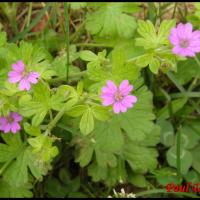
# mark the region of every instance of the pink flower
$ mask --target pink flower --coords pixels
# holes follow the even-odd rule
[[[179,23],[177,27],[178,28],[172,28],[169,37],[169,39],[172,45],[174,46],[172,50],[174,54],[180,55],[181,56],[185,56],[194,57],[196,52],[197,53],[200,52],[200,31],[192,31],[193,27],[192,28],[192,24],[188,23],[185,24]]]
[[[108,80],[107,82],[107,86],[103,87],[101,97],[103,101],[103,106],[106,106],[113,105],[113,110],[115,113],[126,112],[127,110],[127,108],[131,108],[133,105],[133,104],[137,102],[137,97],[129,94],[133,89],[133,86],[129,84],[128,80],[126,80],[122,81],[119,87],[119,89],[112,81]]]
[[[30,90],[31,86],[30,84],[36,84],[38,82],[39,74],[36,72],[28,72],[25,70],[25,66],[23,62],[21,60],[16,63],[12,64],[12,71],[8,73],[9,78],[9,82],[11,83],[15,83],[19,82],[19,89],[22,90]]]
[[[0,117],[0,130],[4,132],[5,133],[11,132],[15,134],[17,132],[22,128],[20,127],[19,123],[22,119],[22,116],[20,115],[16,112],[12,112],[8,115],[10,116],[4,117]]]

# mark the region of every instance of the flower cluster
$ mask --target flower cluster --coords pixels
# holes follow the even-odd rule
[[[102,101],[103,106],[108,106],[113,105],[113,110],[115,113],[126,112],[129,107],[130,109],[133,105],[133,104],[137,102],[137,97],[132,95],[130,95],[130,93],[133,89],[133,86],[129,84],[128,80],[123,80],[118,88],[112,81],[108,80],[106,86],[102,88],[101,99],[102,97],[103,103]]]
[[[10,114],[6,117],[0,117],[0,131],[3,131],[5,133],[11,132],[15,134],[16,133],[22,128],[20,127],[19,123],[22,119],[22,116],[20,115],[16,112],[10,112]]]
[[[9,78],[9,82],[11,83],[15,83],[19,82],[19,89],[22,90],[30,90],[31,86],[31,82],[32,84],[36,84],[38,82],[39,74],[36,72],[28,72],[26,71],[24,63],[21,60],[16,63],[12,64],[12,71],[8,73]]]
[[[174,54],[181,56],[185,56],[194,57],[196,53],[200,52],[200,31],[196,30],[196,31],[191,30],[193,29],[192,24],[188,23],[185,24],[179,23],[177,27],[171,29],[171,32],[169,36],[169,39],[172,45],[174,46],[172,50]]]
[[[115,188],[114,190],[113,188],[113,194],[114,192],[113,196],[109,195],[108,198],[114,198],[112,197],[117,198],[136,198],[136,195],[133,193],[126,193],[124,189],[125,188],[121,188],[121,192],[116,192]]]

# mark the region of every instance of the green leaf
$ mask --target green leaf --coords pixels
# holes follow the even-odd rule
[[[110,116],[110,112],[104,107],[100,106],[96,105],[98,106],[92,106],[92,108],[93,114],[95,118],[101,121],[105,121],[109,119],[111,115]]]
[[[91,164],[88,168],[88,172],[89,176],[90,176],[92,177],[92,181],[97,182],[101,180],[105,180],[107,175],[107,168],[100,167],[95,163]]]
[[[149,170],[152,170],[156,168],[157,164],[157,158],[158,154],[156,150],[157,149],[145,147],[138,144],[133,144],[132,142],[128,142],[127,140],[125,147],[124,145],[124,157],[125,159],[129,164],[133,171],[140,173],[145,173]]]
[[[111,74],[109,71],[107,72],[104,70],[102,68],[98,62],[91,62],[87,64],[87,74],[90,80],[92,80],[96,82],[100,82],[100,81],[108,79]]]
[[[126,2],[124,3],[123,4],[123,11],[129,13],[139,12],[141,9],[140,5],[142,4],[138,2],[134,2],[134,4],[131,2]]]
[[[177,78],[180,83],[181,84],[183,85],[189,82],[192,78],[197,77],[199,77],[200,79],[200,72],[199,67],[194,59],[190,58],[186,59],[188,60],[183,61],[179,61],[177,67],[177,73],[174,74],[175,78]],[[198,58],[200,58],[199,55]]]
[[[87,14],[86,19],[86,27],[87,31],[93,35],[97,35],[100,37],[121,37],[128,38],[132,37],[136,28],[136,25],[135,18],[126,14],[122,13],[124,12],[123,7],[124,3],[114,4],[116,3],[105,3],[101,5],[100,4],[97,10],[93,13],[89,14]]]
[[[151,21],[147,20],[148,21],[139,20],[138,23],[138,30],[137,28],[138,33],[143,37],[141,38],[136,38],[136,45],[138,46],[142,46],[146,49],[152,49],[156,48],[157,44],[157,37],[156,32],[154,26]]]
[[[32,146],[34,154],[35,153],[39,153],[42,160],[46,162],[46,161],[50,161],[52,157],[55,157],[58,153],[58,149],[56,147],[52,146],[53,140],[53,139],[45,135],[40,135],[34,138],[30,138],[28,139],[28,143]]]
[[[124,64],[126,60],[125,52],[123,48],[119,47],[118,48],[116,47],[112,52],[112,68],[113,72],[117,71],[124,66]]]
[[[70,110],[78,101],[79,96],[78,95],[77,91],[71,86],[67,85],[62,85],[57,88],[56,94],[52,95],[51,99],[50,100],[50,105],[53,110],[60,111],[64,106],[66,107],[66,111]]]
[[[139,38],[136,38],[136,45],[141,46],[142,46],[146,49],[155,49],[161,45],[169,43],[168,38],[169,33],[171,28],[174,26],[175,26],[176,21],[175,20],[171,20],[167,21],[167,20],[162,21],[162,22],[160,25],[158,32],[156,32],[155,28],[152,22],[148,20],[147,21],[139,20],[138,23],[138,30],[137,28],[138,33],[143,37]]]
[[[106,152],[102,152],[102,150],[95,149],[96,160],[98,165],[98,166],[106,168],[105,167],[108,165],[112,167],[116,167],[117,163],[116,157],[111,153]]]
[[[141,66],[139,67],[144,67],[148,66],[148,64],[152,61],[153,57],[153,54],[152,53],[148,53],[146,54],[145,54],[141,56],[139,56],[136,60],[136,65]]]
[[[115,48],[112,53],[112,71],[113,77],[116,81],[120,83],[121,81],[126,79],[127,80],[135,80],[139,77],[140,69],[140,68],[132,63],[125,63],[126,59],[126,56],[123,45],[119,47]]]
[[[152,73],[153,72],[154,74],[158,74],[159,66],[160,68],[160,63],[158,59],[154,58],[153,57],[149,64],[149,67]]]
[[[183,107],[186,103],[187,102],[187,98],[178,98],[180,99],[176,99],[172,101],[171,100],[172,113],[174,114],[178,111],[183,108]],[[165,106],[160,110],[159,111],[157,114],[157,118],[160,119],[168,119],[170,116],[169,107],[170,105],[168,104]]]
[[[114,118],[107,122],[98,122],[96,123],[94,131],[96,144],[101,151],[108,152],[112,152],[119,151],[122,147],[124,143],[124,139],[119,125],[119,120],[118,122],[117,118]]]
[[[11,137],[8,135],[4,135],[3,138],[6,143],[7,144],[2,144],[1,142],[0,146],[0,163],[3,162],[7,162],[17,157],[20,152],[21,152],[22,148],[22,143],[20,138],[20,134],[18,134],[16,135],[12,137]]]
[[[55,197],[55,196],[59,198],[63,198],[67,195],[68,191],[66,190],[65,186],[64,186],[55,178],[48,178],[45,182],[45,186],[44,189],[46,194],[47,192],[49,198],[50,197]]]
[[[83,114],[83,115],[80,122],[80,130],[83,135],[87,135],[92,132],[92,131],[94,128],[94,122],[93,113],[91,109],[89,107]]]
[[[192,182],[190,183],[197,184],[200,180],[200,178],[198,174],[195,170],[191,170],[183,177],[185,178],[187,182]]]
[[[37,126],[41,124],[45,117],[47,113],[50,108],[50,89],[48,85],[40,82],[34,86],[34,94],[32,100],[30,96],[26,95],[21,97],[19,101],[20,107],[20,114],[23,116],[29,117],[33,116],[32,120],[32,124],[33,126]]]
[[[56,75],[61,78],[65,78],[67,71],[66,64],[67,66],[67,55],[66,51],[61,51],[59,55],[60,56],[55,57],[51,64],[51,69],[56,72]],[[70,45],[69,48],[69,64],[70,62],[69,69],[69,74],[71,73],[75,73],[80,71],[81,70],[77,67],[74,67],[72,64],[72,62],[76,60],[79,56],[79,51],[78,53],[75,45]],[[60,37],[57,34],[56,38]],[[64,41],[60,42],[63,43],[64,43]],[[52,46],[55,47],[55,46],[56,45]]]
[[[200,146],[199,145],[197,146],[192,150],[193,160],[192,165],[195,170],[199,173],[200,173]]]
[[[182,148],[181,151],[181,156],[180,154],[181,162],[181,174],[183,174],[183,175],[187,173],[189,169],[192,165],[193,156],[192,155],[190,152]],[[174,146],[172,147],[168,150],[166,156],[167,154],[167,160],[170,166],[175,167],[177,167],[177,162],[176,147]]]
[[[158,33],[158,40],[160,44],[168,44],[169,42],[168,37],[170,33],[171,28],[173,28],[176,24],[176,20],[174,19],[172,20],[163,20],[161,24],[160,25]]]
[[[181,145],[183,148],[190,149],[194,148],[195,146],[199,144],[200,136],[196,134],[194,130],[187,126],[183,126],[180,130],[181,134],[180,132],[181,138]]]
[[[130,139],[134,141],[139,141],[144,140],[145,137],[150,133],[153,128],[153,123],[152,121],[155,117],[153,113],[152,112],[153,105],[152,104],[152,96],[151,92],[149,92],[145,86],[144,86],[134,92],[134,94],[137,98],[138,100],[133,107],[126,112],[119,115],[119,123],[121,127],[127,134]]]
[[[175,184],[179,184],[180,181],[177,175],[177,170],[174,169],[169,167],[165,167],[163,168],[154,170],[151,172],[155,175],[158,182],[160,184],[164,186],[165,186],[172,182]]]
[[[151,131],[150,134],[146,135],[145,139],[142,143],[142,146],[154,147],[156,145],[160,142],[160,135],[161,129],[158,125],[154,125],[154,127]]]
[[[88,106],[86,105],[75,105],[77,106],[73,106],[72,109],[69,110],[65,113],[68,115],[72,117],[77,117],[83,115],[83,113],[87,110]]]
[[[29,198],[33,197],[33,195],[31,191],[30,190],[32,187],[32,185],[28,184],[18,187],[11,185],[8,183],[2,180],[0,180],[0,194],[1,198]]]
[[[94,52],[87,50],[83,50],[85,51],[81,51],[80,54],[80,58],[85,61],[94,61],[98,60],[98,56],[93,53]]]
[[[133,174],[135,175],[131,175],[129,178],[130,183],[136,186],[136,187],[143,188],[148,186],[148,183],[146,179],[143,175],[139,174]]]
[[[80,166],[83,167],[84,167],[89,164],[90,160],[91,161],[94,150],[94,148],[90,143],[90,142],[86,143],[85,143],[83,147],[80,150],[79,156],[76,158],[76,162],[79,162]]]
[[[37,136],[41,134],[41,131],[39,127],[35,127],[30,125],[29,123],[25,122],[24,125],[24,129],[26,133],[32,136]]]
[[[77,93],[80,95],[82,95],[84,86],[84,84],[82,80],[80,80],[77,85]]]
[[[171,122],[170,122],[166,120],[158,120],[157,123],[161,128],[161,143],[168,147],[173,145],[175,141],[174,130],[173,126],[172,126]]]
[[[12,165],[11,165],[8,167],[3,175],[3,179],[9,183],[11,185],[18,187],[27,183],[28,181],[28,175],[27,162],[29,154],[28,156],[25,152],[26,151],[22,151],[20,155],[18,156],[16,161],[13,161]]]

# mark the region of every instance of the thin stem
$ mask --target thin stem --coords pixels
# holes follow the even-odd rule
[[[55,127],[58,122],[62,117],[66,111],[66,106],[64,105],[62,109],[58,112],[54,119],[47,125],[47,130],[46,128],[45,135],[46,135],[50,134],[52,129]],[[65,97],[69,96],[70,92],[67,91],[64,96]]]
[[[75,33],[72,34],[70,38],[70,41],[73,42],[77,39],[75,38],[79,38],[78,37],[82,32],[84,29],[85,25],[85,21],[83,21],[78,27],[75,32]]]
[[[148,2],[148,16],[147,16],[149,20],[153,22],[154,25],[155,21],[155,7],[154,2]]]
[[[200,77],[195,77],[191,83],[188,88],[188,92],[191,92],[196,86],[197,82],[199,78]]]
[[[176,154],[177,158],[176,160],[177,164],[177,175],[179,179],[180,182],[179,183],[181,182],[181,160],[180,156],[181,152],[181,133],[180,128],[177,132],[177,139],[176,152],[177,156]]]
[[[53,120],[49,123],[45,132],[45,136],[46,135],[50,134],[51,130],[56,126],[57,122],[61,119],[64,114],[66,110],[65,105],[57,114]]]
[[[49,110],[49,114],[51,122],[53,119],[53,115],[51,110]]]
[[[177,1],[174,6],[173,14],[172,15],[172,19],[174,19],[176,11],[176,10],[178,3]]]
[[[185,94],[185,90],[183,86],[179,83],[171,72],[168,72],[167,75],[168,77],[175,85],[183,94]]]
[[[24,31],[19,33],[18,35],[11,39],[11,42],[15,42],[20,39],[23,39],[30,30],[38,23],[45,14],[47,10],[48,10],[51,5],[50,3],[47,3],[45,7],[44,7],[33,21]]]
[[[126,61],[126,63],[129,63],[134,61],[143,56],[145,55],[140,55],[138,56],[137,56]]]
[[[27,19],[27,26],[26,24],[27,28],[30,24],[30,21],[32,13],[32,2],[30,2],[29,5],[29,7]]]
[[[172,99],[177,98],[182,98],[180,97],[184,98],[186,96],[189,98],[200,98],[200,92],[185,92],[184,94],[182,93],[171,93],[170,95]]]

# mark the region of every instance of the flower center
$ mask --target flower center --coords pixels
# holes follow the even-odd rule
[[[9,116],[8,118],[7,116],[7,121],[10,123],[14,122],[14,121],[13,117]]]
[[[118,90],[115,94],[115,100],[117,101],[121,101],[123,98],[123,96]]]
[[[183,48],[187,48],[189,45],[189,41],[187,40],[181,40],[180,42],[180,46]]]
[[[25,78],[27,77],[28,73],[28,72],[24,70],[22,74],[22,77]]]

